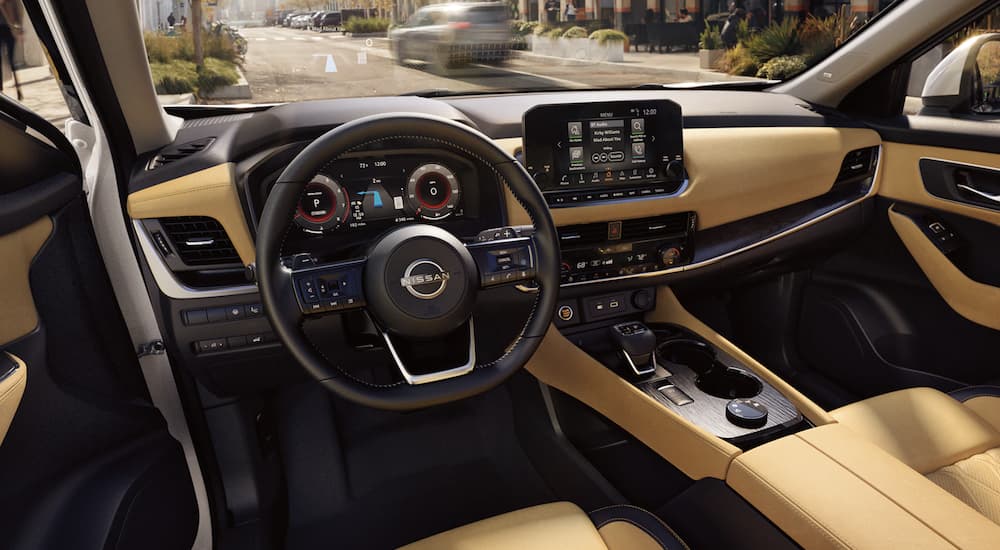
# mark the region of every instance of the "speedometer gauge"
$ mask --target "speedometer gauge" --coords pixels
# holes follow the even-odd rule
[[[422,165],[412,172],[407,183],[407,204],[416,216],[429,220],[438,220],[446,217],[453,213],[459,203],[461,192],[459,181],[451,170],[441,164],[432,163]]]
[[[307,184],[300,199],[295,217],[295,223],[308,233],[321,234],[326,231],[335,229],[345,222],[349,214],[348,201],[343,188],[331,178],[323,175],[317,175],[311,182]]]

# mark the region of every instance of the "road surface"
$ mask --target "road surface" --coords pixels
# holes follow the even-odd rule
[[[609,64],[522,56],[501,67],[474,65],[450,71],[446,76],[420,66],[400,66],[392,57],[385,39],[352,38],[337,32],[318,32],[278,27],[240,29],[248,41],[245,71],[255,103],[295,101],[328,98],[402,94],[416,91],[440,89],[456,92],[498,90],[519,90],[565,88],[593,88],[636,85],[651,82],[667,82],[664,78],[648,72]]]

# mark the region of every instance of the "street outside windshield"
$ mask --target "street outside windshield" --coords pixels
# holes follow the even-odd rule
[[[433,95],[562,89],[624,88],[653,84],[783,80],[798,74],[825,57],[891,2],[886,0],[737,0],[526,0],[426,3],[420,0],[138,0],[151,72],[163,104],[206,103],[270,103],[332,98],[406,94]]]

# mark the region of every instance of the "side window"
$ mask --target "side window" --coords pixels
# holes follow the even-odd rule
[[[954,52],[960,56],[968,47],[970,56],[975,57],[975,62],[971,64],[975,74],[971,75],[972,86],[969,91],[975,95],[962,101],[969,112],[981,114],[995,114],[1000,112],[1000,8],[995,8],[989,12],[933,47],[911,63],[904,114],[918,114],[924,106],[923,94],[929,81],[936,82],[935,94],[940,93],[944,89],[959,87],[959,81],[953,79],[952,86],[945,85],[943,77],[938,77],[937,82],[931,76],[947,57]],[[996,41],[991,41],[990,35],[995,35]]]
[[[44,47],[20,0],[0,0],[0,93],[18,101],[62,130],[71,116],[58,79],[51,65],[51,59]]]

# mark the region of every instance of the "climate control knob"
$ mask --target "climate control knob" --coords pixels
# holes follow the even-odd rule
[[[683,163],[679,161],[669,161],[664,169],[665,175],[669,180],[679,181],[686,178],[686,172]]]
[[[677,246],[666,246],[660,249],[660,257],[661,261],[664,266],[672,266],[679,262],[682,254],[681,248]]]

